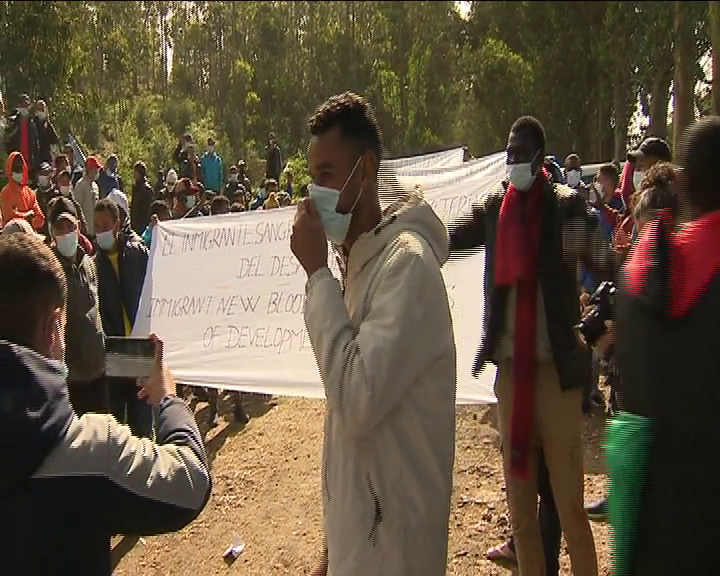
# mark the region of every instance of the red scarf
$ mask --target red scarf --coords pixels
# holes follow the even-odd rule
[[[671,318],[678,318],[689,312],[705,290],[713,278],[720,270],[720,252],[717,248],[720,244],[720,209],[708,213],[680,228],[676,233],[670,232],[670,246],[669,313]],[[673,224],[669,211],[664,211],[659,218],[646,225],[631,255],[625,270],[629,294],[637,296],[642,292],[648,279],[648,272],[653,263],[653,249],[656,244],[659,227],[664,225],[670,228]]]
[[[30,154],[29,133],[29,120],[26,118],[21,118],[19,127],[20,129],[20,151],[24,158],[29,172],[32,170]]]
[[[495,286],[516,287],[516,301],[513,362],[513,383],[514,387],[511,426],[510,448],[511,452],[511,471],[522,477],[527,476],[534,420],[535,393],[537,373],[537,346],[538,257],[540,248],[542,192],[549,178],[544,168],[529,190],[524,193],[518,191],[510,183],[500,208],[496,240],[495,269]]]

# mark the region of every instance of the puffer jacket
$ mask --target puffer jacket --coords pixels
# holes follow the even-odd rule
[[[352,247],[346,267],[342,261],[345,290],[326,267],[311,275],[306,285],[305,322],[324,387],[327,402],[325,422],[322,473],[324,520],[329,559],[329,572],[335,576],[434,576],[445,575],[455,433],[456,353],[450,309],[441,269],[448,257],[447,230],[429,206],[417,193],[403,197],[385,211],[380,225],[360,237]]]
[[[103,330],[99,312],[98,293],[98,278],[94,262],[80,246],[75,258],[71,260],[63,256],[54,248],[56,256],[62,265],[67,279],[68,289],[67,323],[66,328],[66,353],[65,360],[69,371],[68,382],[88,382],[101,377],[104,371],[105,352]]]

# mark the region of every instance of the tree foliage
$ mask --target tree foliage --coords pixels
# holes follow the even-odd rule
[[[624,156],[629,122],[639,100],[650,120],[648,132],[666,136],[672,80],[684,82],[673,91],[678,98],[692,98],[694,82],[703,74],[699,68],[676,74],[678,35],[683,42],[683,61],[703,54],[710,46],[707,2],[685,2],[678,12],[673,2],[590,1],[475,1],[464,19],[453,2],[303,1],[194,2],[0,1],[0,86],[11,101],[22,91],[46,99],[59,130],[73,131],[90,150],[118,152],[125,172],[136,159],[144,159],[151,169],[168,166],[173,146],[182,132],[191,131],[199,141],[213,134],[225,159],[257,161],[269,130],[276,132],[286,158],[303,152],[307,141],[306,118],[329,95],[350,89],[366,95],[376,107],[389,155],[424,152],[466,142],[475,156],[502,149],[512,120],[523,113],[536,115],[547,128],[549,150],[561,156],[575,150],[588,162]],[[693,107],[681,101],[682,123]]]

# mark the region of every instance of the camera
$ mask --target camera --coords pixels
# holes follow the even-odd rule
[[[604,322],[612,319],[615,306],[616,292],[616,288],[613,282],[607,281],[603,281],[589,299],[588,304],[591,309],[574,328],[576,336],[581,343],[590,347],[594,346],[599,338],[605,334],[607,330]]]

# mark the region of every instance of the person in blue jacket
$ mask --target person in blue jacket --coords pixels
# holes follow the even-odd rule
[[[201,168],[203,184],[206,190],[210,190],[217,193],[222,191],[224,182],[223,175],[223,165],[222,158],[215,152],[215,140],[210,136],[207,141],[207,150],[201,158]]]

